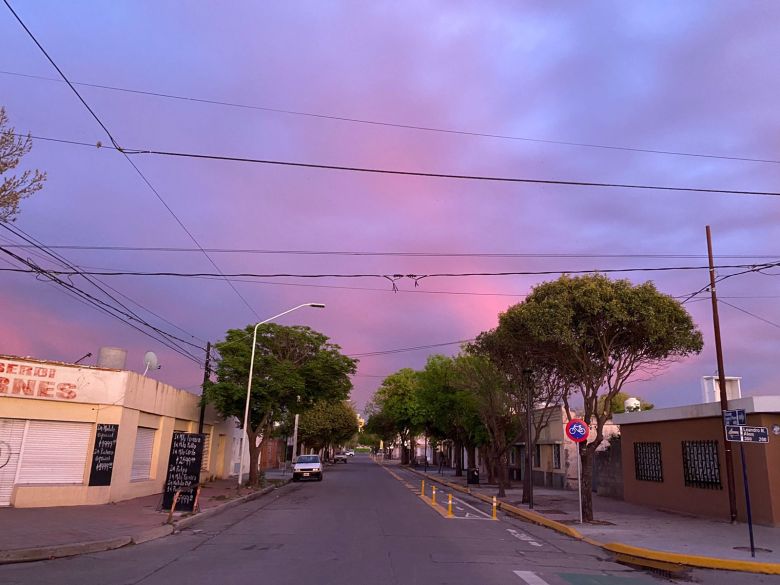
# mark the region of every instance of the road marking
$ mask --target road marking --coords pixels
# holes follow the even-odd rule
[[[547,582],[533,572],[516,570],[515,569],[514,573],[523,580],[529,585],[548,585]]]
[[[462,511],[465,509],[459,506],[455,506],[458,511]]]
[[[534,546],[541,547],[542,545],[534,540],[531,536],[523,532],[519,532],[516,530],[508,527],[507,531],[513,536],[530,544]]]

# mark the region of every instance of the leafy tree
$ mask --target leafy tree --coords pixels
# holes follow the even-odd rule
[[[384,427],[385,431],[391,428],[394,436],[400,436],[402,448],[402,464],[408,464],[410,460],[410,452],[413,452],[413,442],[416,435],[422,428],[422,408],[418,395],[419,381],[417,372],[409,368],[404,368],[386,378],[376,392],[370,408],[371,414],[369,418],[369,431],[382,435],[378,431]],[[373,417],[381,417],[372,423]]]
[[[611,410],[612,414],[618,414],[627,412],[626,411],[624,402],[631,397],[628,393],[620,391],[611,398]],[[639,397],[635,397],[640,401],[641,405],[640,410],[650,410],[654,408],[654,404]],[[602,401],[606,399],[603,395],[600,399],[599,408],[603,409]]]
[[[42,188],[47,175],[37,170],[27,170],[18,175],[12,175],[6,174],[17,167],[21,160],[32,149],[32,140],[29,134],[25,137],[16,135],[15,128],[8,126],[8,118],[4,108],[0,106],[0,177],[2,181],[0,185],[0,221],[12,221],[19,210],[19,204],[21,200],[33,194]]]
[[[581,448],[583,517],[587,520],[593,520],[591,483],[594,453],[602,441],[604,424],[611,418],[613,399],[634,374],[651,369],[660,369],[672,360],[699,353],[703,344],[701,334],[684,308],[675,299],[658,291],[651,282],[635,285],[626,280],[613,281],[602,275],[589,275],[575,278],[567,276],[537,286],[524,302],[514,306],[500,316],[499,326],[522,331],[530,338],[538,355],[552,363],[564,379],[571,381],[581,394],[583,402],[583,417],[595,430],[594,440]],[[571,419],[568,392],[563,398],[565,409]]]
[[[258,326],[249,415],[249,424],[247,429],[250,465],[249,483],[256,486],[258,479],[257,468],[261,446],[257,445],[257,437],[267,438],[275,421],[280,421],[286,413],[299,412],[314,405],[318,401],[339,401],[347,399],[352,386],[349,376],[356,371],[356,361],[340,353],[340,347],[329,342],[325,335],[303,326],[287,327],[271,323]],[[206,397],[223,416],[234,416],[243,424],[254,324],[242,330],[232,329],[227,331],[225,340],[214,345],[221,357],[216,368],[217,382],[206,385]]]
[[[358,431],[357,413],[349,401],[330,401],[320,400],[302,414],[299,420],[299,437],[301,442],[318,450],[331,447],[345,442],[352,438]]]

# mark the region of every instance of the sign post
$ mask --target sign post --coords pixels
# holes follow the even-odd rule
[[[745,442],[764,444],[769,442],[768,428],[764,427],[746,426],[746,410],[739,409],[735,410],[724,410],[723,414],[725,426],[725,432],[727,441],[740,443],[740,454],[745,495],[747,518],[748,522],[751,557],[755,557],[755,547],[752,520],[752,514],[749,491],[749,486],[744,446]]]
[[[566,425],[565,430],[567,437],[577,444],[577,469],[579,512],[579,523],[583,524],[582,501],[581,468],[581,461],[580,444],[587,440],[589,433],[589,427],[582,419],[571,419]]]

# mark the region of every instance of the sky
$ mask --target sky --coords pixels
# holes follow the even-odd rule
[[[765,192],[780,191],[780,84],[776,56],[780,51],[780,4],[773,2],[534,3],[528,2],[298,2],[294,3],[133,1],[64,3],[43,0],[11,4],[65,75],[75,87],[122,148],[274,161],[443,174]],[[120,152],[4,5],[0,7],[0,101],[17,131],[38,137],[20,168],[39,168],[49,175],[44,189],[25,201],[11,231],[0,229],[0,245],[48,269],[57,264],[37,249],[18,247],[26,233],[85,270],[224,274],[373,275],[362,277],[261,277],[229,282],[217,277],[103,276],[101,285],[148,323],[175,336],[193,360],[132,328],[133,320],[108,316],[35,274],[0,271],[0,353],[72,362],[107,345],[128,349],[128,369],[143,371],[144,352],[156,352],[163,367],[150,376],[197,394],[203,377],[204,343],[305,302],[325,303],[326,309],[303,308],[278,319],[284,325],[307,325],[325,334],[348,355],[361,356],[352,397],[360,410],[386,376],[404,367],[421,368],[431,353],[456,354],[458,344],[496,326],[499,314],[523,299],[535,285],[571,271],[695,267],[691,269],[609,273],[637,283],[652,280],[661,292],[683,298],[708,285],[705,226],[710,225],[719,277],[780,259],[780,199],[775,196],[493,181],[400,175]],[[742,377],[743,395],[777,394],[777,358],[780,343],[779,267],[727,277],[718,286],[726,375]],[[700,378],[717,373],[710,297],[706,291],[684,304],[705,336],[703,353],[671,365],[662,375],[629,384],[627,391],[663,407],[700,402]],[[463,273],[547,272],[528,275],[384,278],[388,276]],[[113,304],[80,276],[69,282]],[[0,253],[0,268],[19,267],[18,261]]]

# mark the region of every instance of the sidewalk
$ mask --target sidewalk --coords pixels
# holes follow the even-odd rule
[[[576,535],[614,552],[632,554],[642,551],[629,551],[628,546],[663,553],[655,560],[697,565],[671,555],[686,557],[706,557],[724,562],[720,568],[730,568],[749,571],[751,561],[767,566],[753,568],[780,574],[780,528],[754,525],[756,557],[750,558],[748,524],[731,525],[728,521],[699,517],[637,505],[593,494],[594,522],[579,524],[578,492],[534,487],[534,512],[559,525],[560,530]],[[437,468],[428,467],[428,477],[466,489],[466,477],[454,477],[454,470],[446,469],[439,476]],[[522,504],[522,487],[520,482],[514,482],[502,502],[526,512],[529,506]],[[497,485],[468,486],[473,495],[491,498],[497,494]],[[418,466],[414,471],[422,474],[423,468]],[[397,461],[387,461],[391,466]]]
[[[237,489],[236,479],[211,482],[202,487],[199,501],[200,511],[197,515],[174,513],[173,524],[167,524],[168,512],[157,511],[161,501],[161,494],[103,505],[36,508],[0,508],[0,563],[16,562],[43,559],[113,549],[132,543],[141,543],[168,535],[178,528],[243,501],[251,500],[289,481],[290,473],[283,474],[282,470],[270,470],[266,472],[267,489],[261,490]]]

